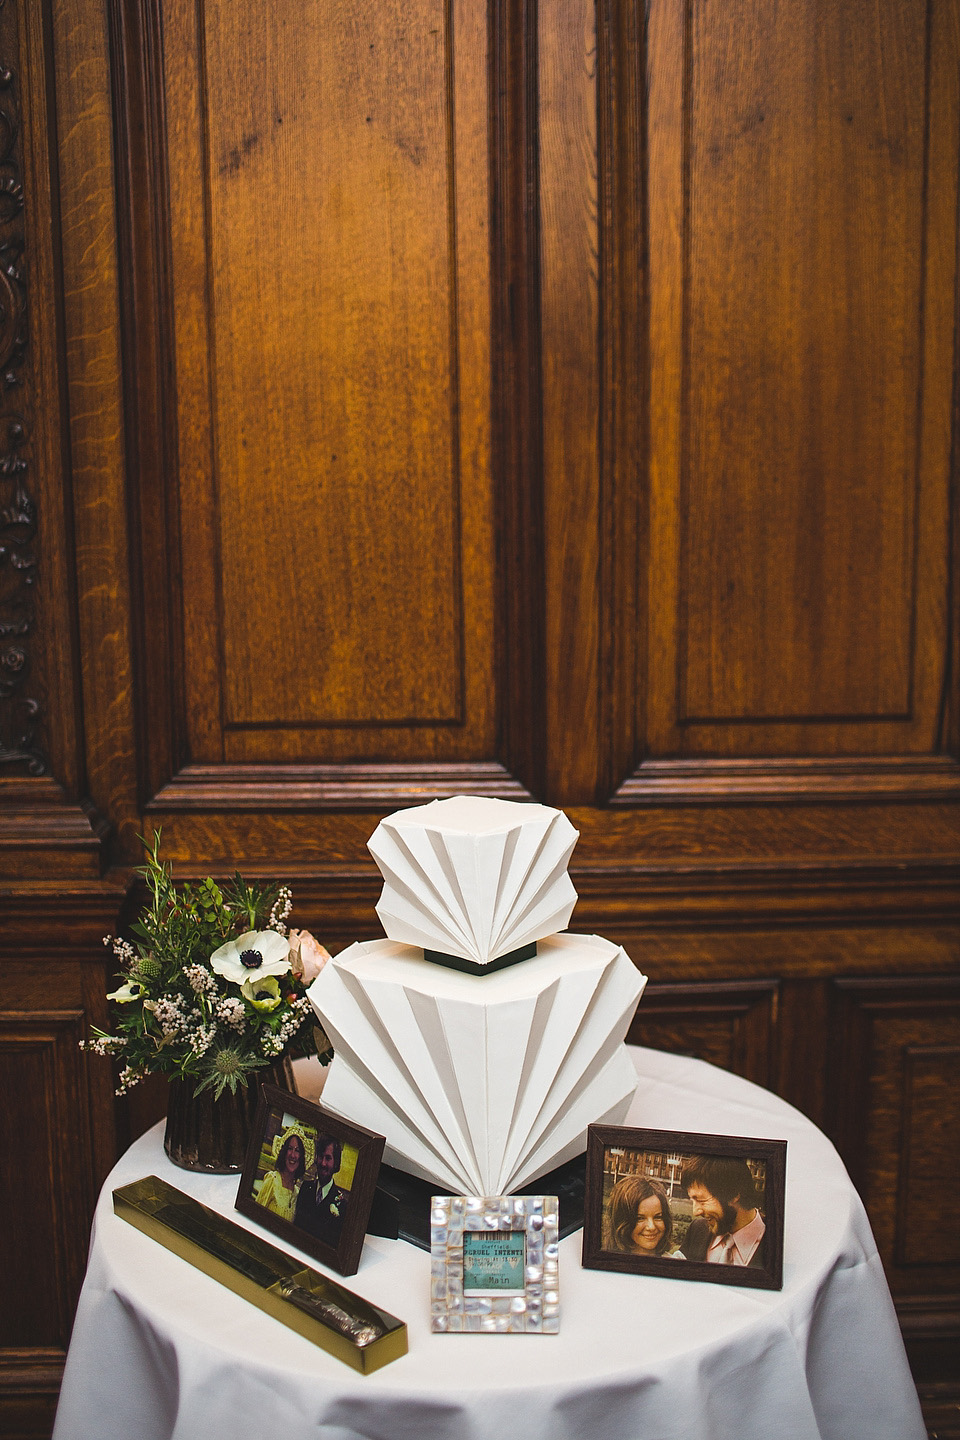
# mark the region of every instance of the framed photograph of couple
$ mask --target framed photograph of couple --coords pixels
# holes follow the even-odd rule
[[[237,1196],[235,1209],[345,1276],[354,1274],[358,1267],[384,1147],[384,1137],[350,1123],[312,1103],[272,1085],[263,1085]]]
[[[588,1128],[582,1263],[586,1267],[779,1290],[782,1284],[786,1141],[593,1125]]]

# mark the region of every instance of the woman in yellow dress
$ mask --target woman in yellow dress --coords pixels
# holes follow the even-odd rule
[[[266,1173],[256,1198],[260,1205],[287,1220],[292,1221],[299,1187],[308,1166],[312,1159],[312,1154],[308,1156],[308,1138],[299,1125],[288,1127],[274,1142],[275,1168]]]

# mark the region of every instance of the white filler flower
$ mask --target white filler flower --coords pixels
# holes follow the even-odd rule
[[[290,968],[288,939],[273,930],[247,931],[237,939],[228,941],[211,955],[210,964],[213,970],[227,979],[239,985],[260,980],[266,977],[284,975]]]

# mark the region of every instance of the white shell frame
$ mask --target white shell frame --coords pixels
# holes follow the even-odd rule
[[[457,796],[393,813],[380,823],[367,844],[384,878],[384,887],[376,908],[388,939],[465,959],[483,967],[504,955],[566,928],[578,897],[566,869],[579,834],[560,809],[475,796]]]
[[[559,1287],[559,1209],[557,1196],[433,1196],[431,1204],[431,1330],[437,1333],[554,1334],[559,1332],[560,1314]],[[524,1294],[472,1295],[464,1292],[463,1276],[464,1231],[523,1231],[527,1240]]]

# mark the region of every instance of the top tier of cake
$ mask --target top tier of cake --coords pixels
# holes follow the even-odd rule
[[[566,868],[579,834],[561,811],[546,806],[472,796],[459,796],[396,812],[379,824],[368,844],[385,882],[376,911],[389,939],[462,960],[470,969],[487,970],[508,956],[567,928],[577,897]]]

